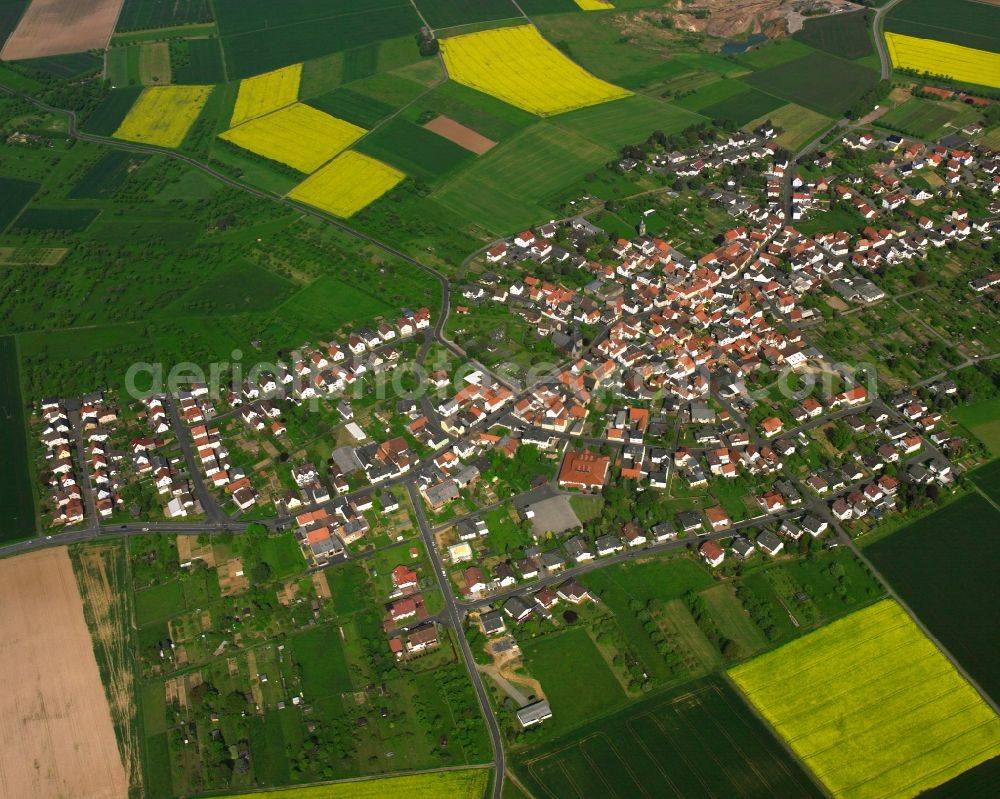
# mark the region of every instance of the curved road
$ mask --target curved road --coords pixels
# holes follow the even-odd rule
[[[884,16],[895,6],[902,0],[891,0],[888,3],[877,9],[873,21],[872,31],[875,44],[881,63],[881,79],[886,80],[890,77],[892,70],[892,64],[888,53],[884,35],[883,26]]]

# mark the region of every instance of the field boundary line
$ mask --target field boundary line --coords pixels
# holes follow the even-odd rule
[[[996,511],[1000,512],[1000,506],[989,494],[985,493],[982,489],[974,480],[970,480],[976,492],[980,494]]]
[[[743,703],[744,707],[748,708],[752,716],[756,718],[770,735],[773,740],[777,740],[780,745],[793,763],[798,763],[802,765],[802,770],[812,781],[814,786],[819,790],[822,795],[832,796],[831,792],[809,764],[792,748],[786,739],[771,722],[750,699],[748,694],[734,681],[727,671],[723,670],[720,675],[730,686]]]
[[[848,545],[856,555],[867,566],[878,581],[885,587],[888,594],[905,612],[919,629],[941,652],[952,664],[958,672],[980,695],[992,709],[1000,716],[1000,707],[994,699],[981,686],[921,620],[870,560],[863,553],[853,540],[848,536]]]

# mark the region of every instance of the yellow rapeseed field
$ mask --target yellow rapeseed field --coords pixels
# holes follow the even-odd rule
[[[471,33],[441,40],[441,51],[450,77],[458,82],[496,97],[515,106],[543,116],[560,113],[631,95],[628,91],[594,77],[564,55],[540,35],[535,26],[525,25]]]
[[[594,11],[614,9],[614,5],[612,3],[605,0],[575,0],[575,2],[583,11]]]
[[[311,173],[345,149],[365,133],[365,129],[301,103],[297,103],[249,121],[223,132],[220,137],[256,154],[286,164],[303,173]]]
[[[350,217],[402,181],[405,174],[382,162],[354,151],[349,151],[339,156],[325,167],[309,177],[291,191],[289,197],[345,218]]]
[[[913,37],[887,31],[885,35],[892,62],[895,67],[945,76],[960,81],[1000,89],[1000,54],[930,39]]]
[[[212,90],[213,86],[199,86],[174,85],[145,88],[114,134],[116,138],[174,148],[179,147],[188,131],[202,109]]]
[[[489,774],[488,769],[468,769],[456,771],[421,773],[397,777],[378,778],[308,787],[300,787],[228,796],[222,799],[381,799],[392,796],[402,796],[408,799],[438,799],[443,796],[452,799],[481,799],[485,792]]]
[[[884,600],[731,670],[730,676],[837,799],[908,799],[1000,754],[1000,719],[894,600]]]
[[[231,127],[289,105],[297,101],[302,69],[302,63],[292,65],[259,75],[244,79],[240,82],[239,91],[230,123]]]

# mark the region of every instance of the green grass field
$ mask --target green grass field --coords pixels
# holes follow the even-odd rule
[[[623,99],[569,112],[555,117],[551,122],[570,131],[581,135],[600,145],[617,147],[644,141],[652,131],[660,130],[669,135],[704,121],[704,117],[687,110],[644,95],[635,95]]]
[[[972,404],[958,406],[951,415],[967,428],[982,441],[994,455],[1000,455],[1000,397]]]
[[[357,143],[355,149],[391,165],[412,176],[434,181],[475,158],[474,154],[447,139],[404,119],[396,118],[381,126]]]
[[[23,404],[21,395],[16,340],[11,336],[1,336],[0,341],[0,446],[5,454],[5,478],[0,484],[0,541],[9,542],[30,536],[35,532],[35,513],[30,480]]]
[[[851,232],[859,232],[868,224],[860,214],[842,206],[836,206],[829,210],[812,214],[807,218],[794,223],[794,227],[805,235],[812,235],[823,232],[834,232],[844,230]]]
[[[811,48],[794,38],[787,38],[776,41],[769,42],[738,56],[737,60],[755,70],[766,70],[808,55],[814,52]]]
[[[637,599],[644,602],[653,601],[663,601],[680,597],[691,590],[698,591],[713,586],[713,580],[699,564],[687,558],[654,559],[641,563],[627,563],[604,568],[587,575],[584,581],[588,587],[594,590],[600,595],[610,587],[616,586],[622,589],[630,599]]]
[[[41,186],[37,183],[11,178],[0,177],[0,193],[5,199],[0,211],[0,234],[8,227],[32,198]]]
[[[1000,563],[997,547],[1000,542],[1000,513],[978,494],[972,493],[866,547],[865,554],[932,632],[992,697],[1000,697],[1000,680],[995,647],[996,625],[981,609],[994,605],[996,597],[996,576]],[[971,474],[973,480],[998,497],[997,466],[990,466]],[[928,585],[935,585],[933,592],[927,590]]]
[[[511,757],[513,771],[537,799],[587,799],[591,797],[667,799],[687,797],[819,797],[824,795],[723,679],[712,677],[655,695],[544,744],[531,746]]]
[[[835,796],[856,799],[913,797],[1000,753],[1000,719],[895,602],[887,599],[729,671],[731,677],[761,713]]]
[[[934,136],[948,122],[955,117],[957,112],[947,104],[920,98],[913,98],[890,110],[880,118],[879,122],[889,127],[914,136],[925,138]]]
[[[684,96],[674,99],[672,103],[686,109],[697,112],[704,108],[745,93],[750,91],[749,87],[741,81],[734,79],[720,79],[706,85]]]
[[[185,606],[183,586],[178,581],[171,581],[135,593],[135,602],[136,624],[141,627],[157,622],[163,621],[183,611]]]
[[[545,203],[553,194],[581,177],[585,172],[597,170],[614,156],[614,152],[550,122],[542,122],[525,130],[490,151],[438,188],[432,195],[442,205],[485,229],[498,233],[508,233],[546,216]]]
[[[272,579],[284,579],[296,574],[304,572],[307,566],[300,546],[294,536],[290,532],[281,535],[271,536],[264,540],[261,546],[260,559],[268,563],[272,571]]]
[[[626,701],[626,695],[595,644],[584,628],[577,627],[558,634],[552,634],[533,640],[520,641],[525,668],[540,683],[553,711],[553,718],[545,722],[546,734],[556,735],[619,706]],[[582,685],[588,686],[586,691],[579,690]]]
[[[811,109],[836,117],[842,116],[852,103],[877,83],[879,75],[874,71],[823,52],[814,51],[794,59],[759,71],[745,77],[746,82],[766,92]]]
[[[362,564],[349,562],[326,570],[325,574],[330,590],[335,612],[341,615],[348,615],[362,610],[365,606],[363,588],[369,579]]]
[[[829,117],[796,104],[792,103],[780,107],[745,125],[747,129],[755,127],[766,120],[770,120],[772,124],[781,129],[777,139],[779,144],[795,152],[814,139],[833,124],[833,120]]]
[[[807,19],[803,27],[793,35],[795,39],[813,47],[850,60],[862,58],[872,53],[873,49],[870,32],[871,28],[871,14],[864,11],[853,13],[843,13]]]
[[[326,697],[338,697],[343,693],[351,690],[351,681],[339,633],[336,627],[320,626],[292,638],[291,645],[295,659],[301,669],[303,691],[313,700]]]

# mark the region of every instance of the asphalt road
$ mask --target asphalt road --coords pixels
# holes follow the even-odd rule
[[[505,767],[505,754],[499,725],[493,712],[489,697],[478,670],[470,647],[464,633],[463,621],[464,615],[460,612],[455,599],[424,511],[423,502],[416,489],[414,484],[411,480],[407,485],[408,494],[416,515],[421,534],[432,564],[445,604],[444,616],[448,619],[458,642],[490,733],[494,754],[494,762],[495,774],[492,795],[493,799],[502,799],[502,795]]]
[[[873,36],[881,64],[881,79],[885,80],[889,78],[892,71],[892,66],[891,59],[888,53],[887,47],[884,36],[884,18],[888,12],[902,0],[891,0],[888,3],[877,9],[873,21]]]

